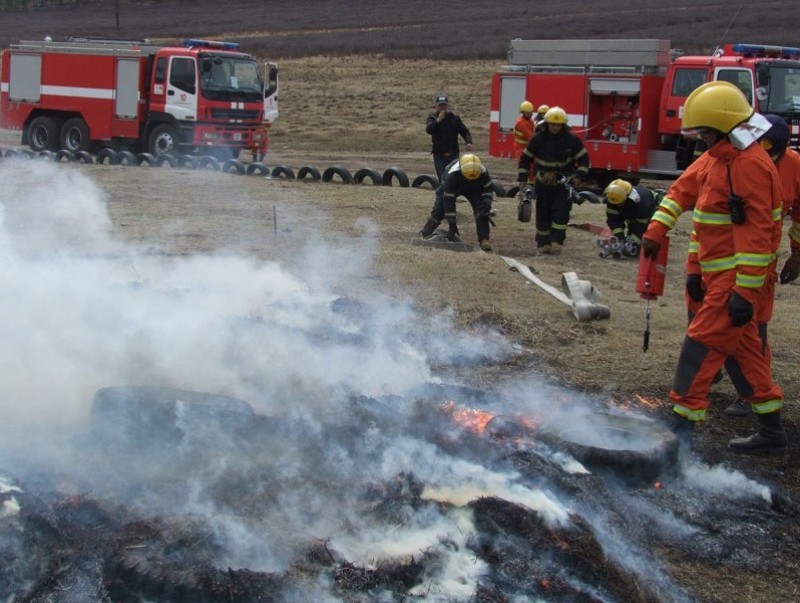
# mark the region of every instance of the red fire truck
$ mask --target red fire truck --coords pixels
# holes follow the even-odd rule
[[[797,146],[800,127],[800,49],[750,44],[729,44],[709,56],[684,56],[671,48],[668,40],[515,40],[511,41],[507,64],[492,77],[489,154],[495,157],[513,157],[513,125],[519,114],[519,104],[526,99],[535,105],[560,106],[567,112],[571,129],[582,138],[591,158],[595,180],[602,186],[614,178],[673,177],[692,161],[695,142],[680,136],[680,124],[685,98],[703,82],[726,79],[740,87],[759,113],[780,113],[790,125],[793,146]]]
[[[3,53],[0,87],[0,128],[22,131],[22,142],[35,151],[66,149],[74,152],[96,150],[100,145],[145,150],[155,155],[199,151],[224,156],[237,156],[241,150],[261,146],[268,128],[277,117],[277,66],[268,63],[263,76],[256,58],[240,51],[238,44],[194,39],[185,39],[182,46],[160,46],[141,41],[74,39],[63,42],[47,39],[43,41],[24,41],[13,45]]]

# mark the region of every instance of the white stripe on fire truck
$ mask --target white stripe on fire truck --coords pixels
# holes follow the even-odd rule
[[[40,94],[45,95],[83,98],[104,99],[109,100],[114,98],[114,91],[111,89],[102,89],[62,86],[58,86],[42,85]]]
[[[1,83],[0,84],[0,92],[8,92],[9,87],[8,83],[4,82],[3,82]]]
[[[580,126],[582,127],[586,125],[587,116],[580,114],[567,114],[568,120],[568,125],[575,127]],[[499,123],[500,116],[500,112],[493,109],[490,113],[490,123]]]

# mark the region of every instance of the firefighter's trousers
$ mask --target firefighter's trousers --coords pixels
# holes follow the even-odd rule
[[[781,388],[773,383],[766,339],[760,336],[758,323],[754,320],[741,327],[732,327],[728,313],[728,299],[730,294],[731,278],[711,279],[701,306],[689,324],[679,357],[678,364],[669,396],[674,405],[675,412],[693,421],[705,420],[705,412],[709,405],[708,393],[716,374],[730,356],[729,375],[740,397],[750,403],[754,411],[761,414],[778,411],[782,408],[783,394]]]
[[[462,194],[471,205],[475,217],[477,237],[479,241],[490,239],[490,228],[489,213],[491,209],[491,202],[484,199],[479,191]],[[455,215],[456,211],[456,197],[445,197],[443,183],[437,189],[434,202],[428,223],[423,229],[423,235],[427,236],[432,233],[445,217],[446,214]]]
[[[535,186],[536,196],[535,210],[536,230],[535,240],[538,248],[553,243],[563,244],[566,236],[566,232],[571,210],[571,204],[566,187],[562,185],[552,186],[546,186],[537,181]]]

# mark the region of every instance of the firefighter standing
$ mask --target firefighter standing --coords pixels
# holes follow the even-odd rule
[[[538,132],[545,127],[545,123],[544,118],[547,112],[551,108],[547,105],[543,104],[538,107],[536,115],[533,120],[534,124],[534,133]]]
[[[765,150],[755,143],[754,132],[767,130],[770,124],[754,111],[740,90],[727,82],[713,81],[699,87],[686,99],[682,121],[682,133],[701,137],[709,149],[675,181],[661,202],[644,236],[642,250],[647,258],[656,258],[663,239],[684,211],[693,210],[693,223],[704,290],[703,303],[687,327],[669,397],[673,404],[674,428],[684,442],[688,440],[695,424],[704,419],[709,404],[708,393],[714,377],[728,357],[734,357],[741,371],[731,376],[738,393],[750,404],[759,421],[759,430],[749,437],[731,439],[727,447],[734,452],[751,453],[781,451],[787,448],[787,437],[781,422],[783,391],[772,380],[771,365],[762,345],[755,318],[767,281],[769,268],[779,247],[781,232],[782,195],[777,170]]]
[[[445,168],[454,160],[458,158],[460,153],[459,136],[464,139],[467,151],[473,151],[472,137],[470,131],[459,116],[451,111],[449,104],[448,97],[443,94],[435,98],[435,109],[428,115],[426,123],[426,131],[432,138],[432,152],[435,170],[438,179],[441,184]]]
[[[658,202],[658,198],[648,187],[634,186],[624,179],[616,179],[607,186],[604,192],[606,203],[606,222],[613,236],[620,242],[624,242],[622,247],[626,255],[633,257],[638,256],[642,241],[642,237],[656,209]]]
[[[534,136],[533,104],[526,100],[520,104],[520,115],[517,119],[514,126],[514,157],[518,162],[530,139]],[[527,181],[529,183],[534,183],[534,166],[531,164]]]
[[[465,154],[461,158],[451,162],[445,169],[445,174],[435,193],[435,201],[430,216],[420,232],[422,237],[426,238],[432,235],[443,219],[447,220],[449,227],[447,238],[450,241],[460,241],[456,218],[456,199],[460,194],[467,199],[474,211],[479,246],[485,251],[491,251],[490,230],[492,202],[494,189],[490,174],[477,155]]]
[[[535,167],[536,221],[536,248],[543,253],[559,254],[564,242],[572,204],[565,180],[571,177],[573,185],[578,185],[583,177],[587,176],[590,168],[589,156],[581,140],[571,132],[567,124],[567,115],[561,107],[551,107],[545,115],[546,128],[534,134],[520,157],[518,164],[518,181],[521,187],[527,180],[532,163]]]

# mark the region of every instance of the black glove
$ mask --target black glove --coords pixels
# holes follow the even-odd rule
[[[785,263],[780,273],[780,284],[786,284],[792,282],[800,275],[800,252],[793,251]]]
[[[696,302],[700,302],[703,301],[705,293],[702,282],[702,278],[700,274],[689,274],[686,278],[686,289],[687,293],[692,300]]]
[[[740,327],[748,323],[753,317],[753,305],[734,291],[729,298],[728,303],[729,316],[734,327]]]
[[[652,239],[647,238],[643,238],[642,243],[642,251],[645,257],[645,258],[654,259],[657,257],[661,246],[661,243]]]

